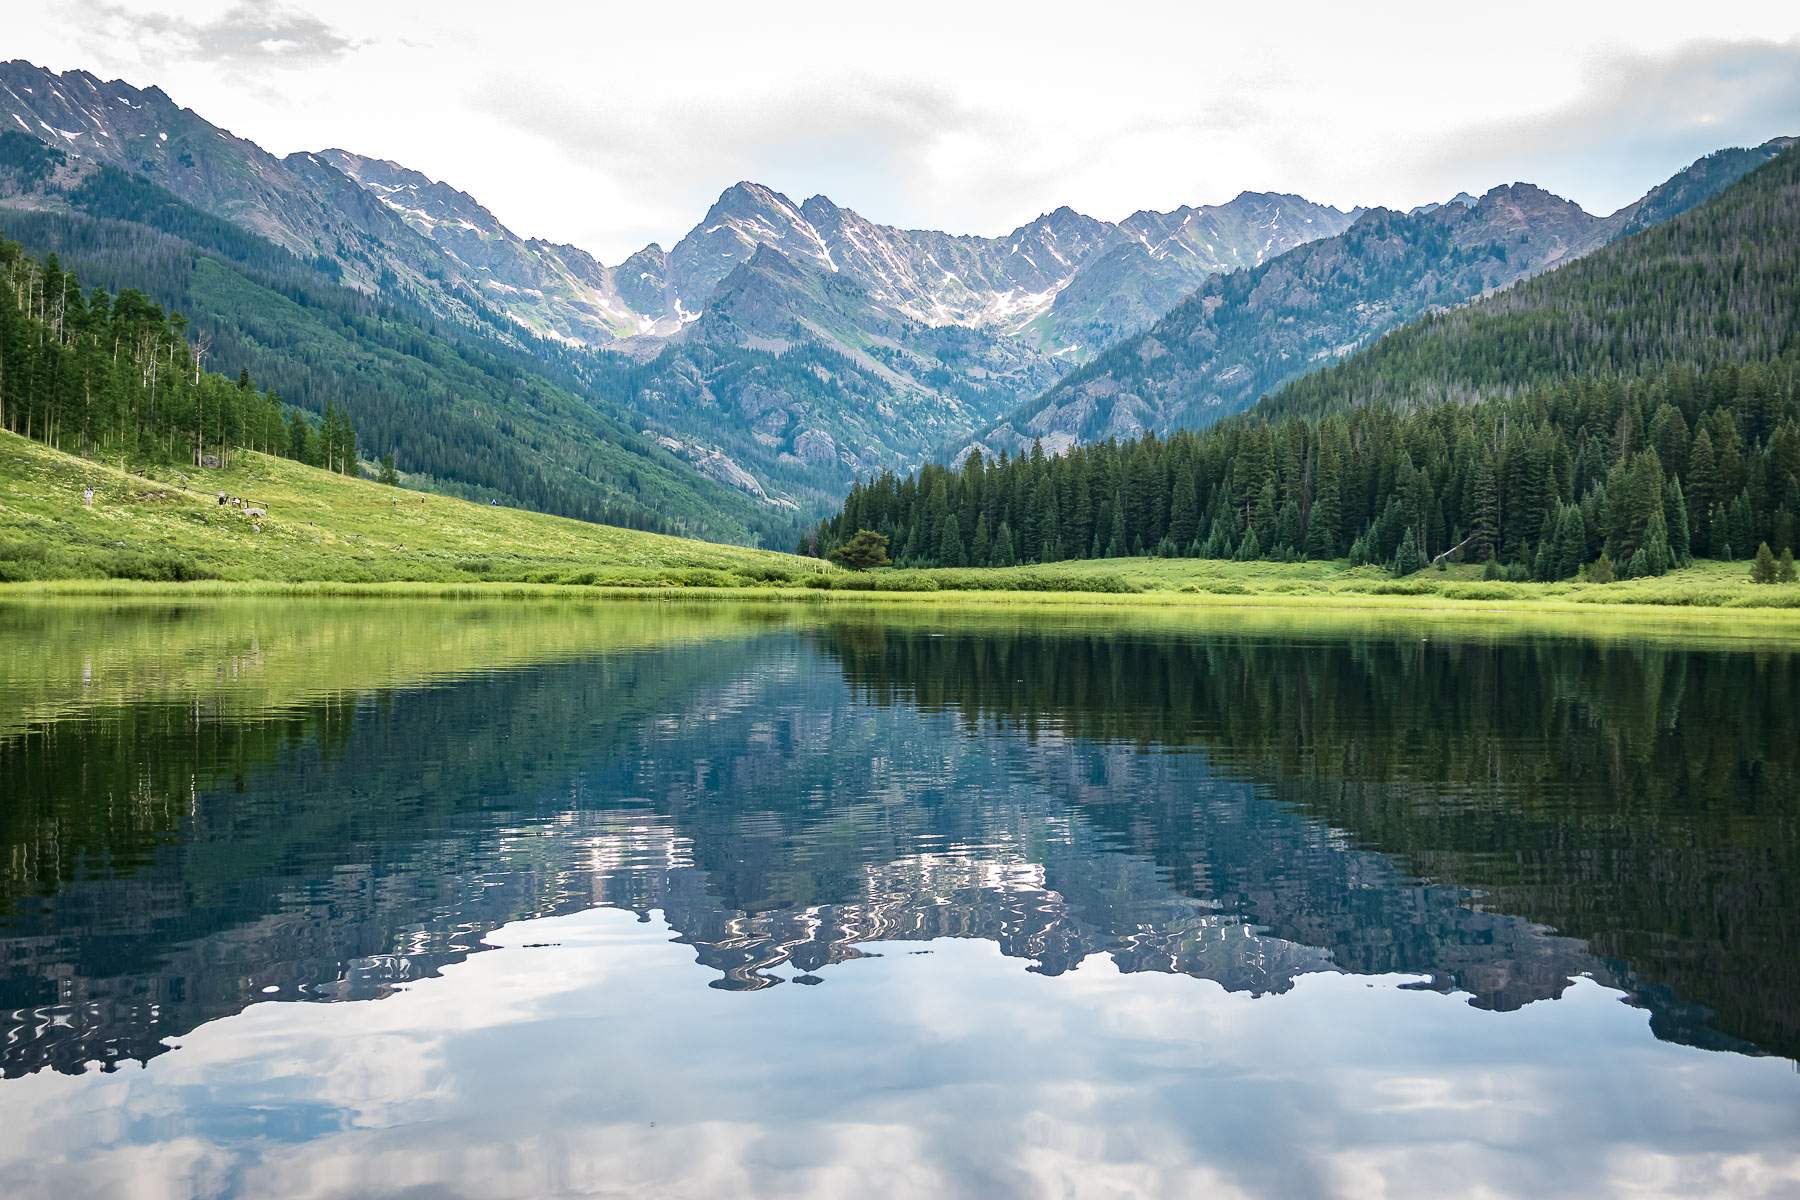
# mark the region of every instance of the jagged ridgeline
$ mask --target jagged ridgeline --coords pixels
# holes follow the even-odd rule
[[[1793,354],[1800,309],[1800,156],[1791,150],[1699,208],[1522,287],[1401,336],[1400,346],[1304,384],[1305,405],[1292,398],[1202,431],[987,460],[974,454],[959,468],[929,467],[909,478],[884,475],[859,486],[818,535],[827,552],[864,527],[886,534],[899,562],[918,565],[989,564],[1140,554],[1249,559],[1350,558],[1413,570],[1441,555],[1503,564],[1514,577],[1565,578],[1603,554],[1620,574],[1656,574],[1692,555],[1746,559],[1765,541],[1777,552],[1793,546],[1800,503],[1800,375]],[[1460,363],[1459,331],[1468,331],[1471,385],[1453,391],[1439,382],[1436,403],[1423,381],[1445,377],[1410,365]],[[1419,380],[1412,405],[1357,403],[1358,398],[1402,395]]]
[[[52,256],[41,263],[24,254],[20,245],[0,238],[0,426],[68,452],[83,455],[217,464],[239,447],[280,455],[348,474],[357,464],[356,434],[348,418],[330,404],[317,430],[300,412],[254,387],[247,372],[232,380],[202,368],[210,339],[189,340],[186,319],[165,313],[141,293],[127,288],[114,295],[99,287],[89,291]]]
[[[189,314],[188,338],[210,338],[209,362],[233,376],[242,369],[285,401],[318,418],[330,405],[354,423],[361,452],[373,460],[391,452],[408,483],[451,494],[611,524],[739,542],[793,542],[793,517],[701,476],[637,429],[631,417],[588,392],[573,357],[543,346],[513,347],[487,328],[440,319],[405,295],[376,297],[338,284],[340,270],[326,260],[305,260],[126,171],[64,153],[15,131],[0,134],[0,230],[41,260],[53,253],[86,284],[139,291],[163,308]]]

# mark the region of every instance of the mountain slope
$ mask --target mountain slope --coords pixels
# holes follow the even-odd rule
[[[662,284],[665,311],[683,327],[674,337],[639,339],[627,346],[645,365],[628,369],[612,392],[646,419],[647,427],[715,477],[792,497],[809,510],[831,505],[854,479],[882,469],[908,470],[945,442],[963,438],[1053,382],[1085,345],[1146,324],[1214,270],[1345,224],[1349,215],[1292,197],[1241,196],[1226,206],[1139,215],[1116,227],[1062,208],[995,240],[881,227],[819,196],[797,205],[768,188],[746,182],[727,190],[695,231],[644,269]]]
[[[662,321],[637,309],[616,283],[616,274],[579,248],[519,237],[470,195],[390,161],[366,158],[340,149],[326,149],[318,157],[369,192],[464,269],[475,292],[496,309],[532,332],[583,345],[606,345],[620,338],[675,330],[679,322]]]
[[[1144,334],[1126,340],[981,435],[976,442],[992,450],[1023,448],[1036,438],[1055,448],[1076,441],[1198,426],[1243,409],[1288,379],[1330,364],[1398,326],[1434,310],[1446,309],[1576,259],[1646,221],[1661,220],[1717,191],[1781,150],[1781,142],[1755,149],[1708,156],[1613,217],[1600,218],[1528,184],[1495,188],[1472,205],[1456,202],[1406,213],[1373,209],[1338,236],[1309,243],[1252,269],[1214,277]]]
[[[1417,404],[1500,395],[1570,377],[1639,375],[1676,365],[1700,368],[1737,361],[1766,362],[1800,349],[1800,313],[1795,300],[1800,277],[1800,150],[1783,138],[1784,151],[1710,200],[1571,264],[1466,306],[1399,329],[1341,365],[1296,381],[1264,400],[1258,409],[1272,414],[1321,411],[1369,403]],[[1649,198],[1667,212],[1677,208],[1665,191]],[[1685,199],[1699,189],[1683,185],[1676,193]],[[1709,182],[1722,175],[1708,159]],[[1730,151],[1740,164],[1747,151]]]
[[[958,326],[929,326],[871,302],[867,289],[846,272],[831,272],[763,245],[718,285],[704,313],[645,363],[632,364],[607,385],[669,446],[720,479],[743,475],[815,512],[834,503],[853,479],[882,468],[904,469],[920,461],[941,441],[966,434],[1054,377],[1047,363],[1018,345]]]
[[[0,229],[38,255],[56,253],[84,282],[143,291],[163,306],[188,313],[197,331],[212,339],[208,365],[234,373],[241,367],[290,402],[318,413],[330,401],[349,412],[370,455],[394,452],[402,469],[442,490],[574,516],[728,539],[790,541],[788,515],[704,477],[641,434],[622,410],[558,386],[521,353],[456,322],[435,330],[426,311],[388,304],[335,284],[314,266],[224,220],[202,213],[139,178],[45,146],[21,134],[0,133]]]
[[[865,288],[872,306],[930,326],[954,325],[1022,338],[1036,350],[1061,350],[1080,359],[1099,349],[1125,321],[1133,330],[1155,319],[1175,299],[1215,272],[1253,264],[1309,240],[1341,231],[1354,216],[1295,197],[1246,193],[1221,206],[1137,213],[1116,226],[1061,207],[995,239],[882,226],[817,195],[799,205],[763,185],[745,182],[726,190],[700,223],[667,254],[662,313],[678,316],[699,314],[723,279],[764,245],[823,271],[845,274]],[[1111,303],[1113,322],[1086,324],[1085,312]],[[1056,311],[1061,294],[1078,287],[1081,303]],[[1117,250],[1096,278],[1085,273]]]

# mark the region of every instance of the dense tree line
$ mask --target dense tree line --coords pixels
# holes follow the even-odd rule
[[[136,290],[87,289],[52,256],[40,264],[11,241],[0,240],[0,426],[72,453],[146,459],[222,460],[240,446],[351,474],[357,472],[357,436],[346,414],[329,405],[318,427],[270,393],[258,390],[244,370],[234,379],[203,369],[211,339],[191,337],[186,319],[166,313]]]
[[[854,488],[840,512],[820,525],[814,548],[827,554],[864,528],[886,535],[897,563],[922,566],[993,565],[1141,554],[1240,559],[1340,558],[1416,570],[1441,555],[1489,563],[1517,578],[1564,579],[1603,556],[1619,576],[1657,575],[1690,557],[1749,558],[1763,541],[1778,551],[1794,546],[1800,502],[1800,368],[1788,362],[1698,372],[1677,368],[1639,380],[1583,379],[1480,405],[1364,406],[1320,417],[1238,418],[1202,431],[1079,446],[1061,455],[971,456],[958,467],[929,466],[905,479],[887,472]]]

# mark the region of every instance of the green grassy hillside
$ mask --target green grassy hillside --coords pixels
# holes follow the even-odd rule
[[[250,452],[235,452],[225,469],[161,467],[139,475],[63,453],[0,430],[0,580],[93,578],[456,582],[484,580],[720,586],[788,578],[826,570],[820,563],[785,555],[634,531],[398,489]],[[219,491],[242,497],[268,511],[260,521],[217,501]],[[82,502],[85,487],[96,489],[91,508]]]

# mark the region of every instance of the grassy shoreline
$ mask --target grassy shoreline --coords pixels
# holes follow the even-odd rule
[[[908,608],[1136,610],[1147,609],[1185,610],[1280,609],[1405,614],[1547,614],[1604,616],[1713,623],[1752,621],[1800,630],[1800,598],[1783,591],[1758,604],[1758,596],[1707,591],[1677,579],[1665,603],[1621,584],[1556,589],[1556,585],[1506,584],[1515,594],[1459,595],[1448,589],[1398,591],[1249,589],[1227,592],[1150,589],[1125,591],[982,588],[827,589],[795,586],[619,586],[523,582],[351,581],[212,580],[173,582],[100,579],[0,583],[0,603],[68,599],[163,601],[268,597],[339,599],[612,600],[767,603],[814,606],[904,606]]]
[[[1751,585],[1746,563],[1699,563],[1664,577],[1610,584],[1493,582],[1467,564],[1396,579],[1381,569],[1338,562],[1239,562],[1152,558],[1081,560],[1009,568],[845,571],[814,559],[625,530],[386,487],[255,454],[238,453],[224,470],[167,465],[131,473],[0,432],[0,603],[79,597],[168,600],[238,597],[588,600],[600,598],[746,600],[813,605],[875,604],[921,608],[1216,611],[1254,608],[1383,613],[1612,614],[1641,622],[1679,616],[1691,626],[1753,621],[1760,627],[1800,630],[1800,585]],[[264,517],[217,502],[219,492],[249,497],[268,510]]]

